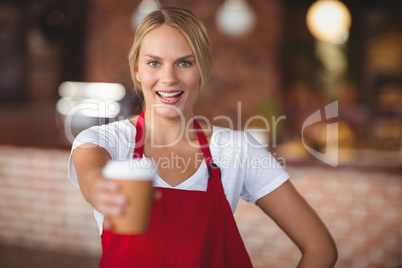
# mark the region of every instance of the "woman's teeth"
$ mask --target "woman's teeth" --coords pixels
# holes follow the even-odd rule
[[[183,95],[183,91],[173,92],[158,92],[157,90],[156,94],[162,98],[167,99],[173,99],[179,97],[182,93]]]

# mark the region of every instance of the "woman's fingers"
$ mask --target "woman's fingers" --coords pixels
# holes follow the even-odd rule
[[[104,229],[109,230],[113,230],[113,225],[110,219],[108,218],[110,217],[104,217],[103,226]]]
[[[121,194],[120,195],[119,186],[116,182],[105,180],[99,180],[94,188],[95,188],[94,195],[94,199],[93,197],[95,207],[97,210],[106,216],[112,216],[121,215],[123,211],[124,206],[127,202],[127,198]]]
[[[97,181],[93,188],[92,198],[95,209],[107,217],[110,216],[117,216],[122,215],[124,211],[124,207],[127,203],[127,197],[120,193],[120,188],[118,183],[111,180],[102,179]],[[159,201],[162,197],[161,191],[155,190],[154,193],[154,201]]]
[[[162,192],[158,190],[155,190],[154,193],[154,201],[157,201],[161,199],[162,197]]]

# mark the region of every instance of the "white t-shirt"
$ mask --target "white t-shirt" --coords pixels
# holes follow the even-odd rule
[[[240,196],[247,201],[255,203],[260,198],[270,193],[282,184],[289,178],[289,174],[285,171],[272,155],[263,147],[250,135],[241,131],[236,131],[221,127],[213,126],[213,130],[211,140],[209,145],[213,160],[221,169],[222,182],[225,194],[234,214]],[[71,156],[75,148],[85,143],[94,143],[106,149],[113,160],[123,160],[132,159],[135,146],[136,127],[127,119],[100,126],[95,126],[85,130],[76,137],[73,143],[69,161],[69,176],[74,185],[78,186],[77,174]],[[156,187],[161,187],[185,190],[192,190],[207,191],[208,174],[207,167],[201,153],[197,157],[201,164],[195,173],[189,178],[175,187],[170,186],[161,178],[158,175],[152,184]],[[155,163],[157,168],[161,168],[169,162],[166,161],[181,161],[172,154],[171,159],[161,159],[160,163]],[[102,231],[103,215],[95,210],[95,215],[100,231]]]

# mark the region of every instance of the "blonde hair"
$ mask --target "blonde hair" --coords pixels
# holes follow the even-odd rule
[[[165,7],[152,12],[145,17],[137,29],[134,36],[134,40],[128,55],[131,75],[134,85],[136,89],[142,91],[141,85],[135,77],[134,68],[138,62],[139,52],[144,36],[151,30],[163,25],[167,25],[180,31],[187,39],[193,52],[200,75],[200,89],[204,86],[207,81],[211,71],[212,61],[212,55],[209,40],[204,26],[200,20],[191,12],[185,9],[170,7]]]

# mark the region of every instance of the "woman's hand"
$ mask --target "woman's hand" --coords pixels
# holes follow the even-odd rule
[[[127,202],[127,199],[121,192],[120,186],[118,182],[104,178],[102,174],[102,169],[111,158],[108,152],[103,148],[95,144],[85,144],[76,148],[73,153],[73,161],[76,169],[79,185],[82,193],[87,202],[91,204],[95,209],[104,215],[104,229],[112,229],[112,225],[109,219],[110,217],[120,215],[124,212],[124,208]],[[161,192],[155,191],[155,200],[161,199]]]
[[[120,185],[115,181],[103,178],[101,171],[97,170],[93,170],[89,175],[94,177],[91,181],[90,179],[92,185],[88,187],[89,191],[88,196],[89,203],[97,210],[105,216],[103,225],[105,229],[113,229],[113,226],[111,222],[109,217],[122,215],[124,212],[124,208],[127,203],[127,198],[121,192]],[[158,201],[161,197],[161,192],[156,190],[154,192],[154,199]]]
[[[87,202],[91,204],[94,208],[105,216],[104,227],[110,229],[111,225],[108,218],[112,216],[117,216],[122,214],[124,210],[124,206],[127,201],[126,197],[120,193],[119,185],[116,181],[105,179],[102,175],[102,169],[111,158],[108,152],[103,148],[95,144],[83,144],[75,149],[72,156],[78,179],[80,189]]]
[[[120,185],[115,181],[104,178],[100,169],[95,169],[89,172],[88,176],[90,176],[93,178],[88,178],[87,194],[85,199],[98,211],[104,215],[104,221],[103,225],[105,229],[114,229],[109,217],[122,215],[124,211],[124,207],[127,203],[127,199],[120,191]]]
[[[120,193],[120,185],[115,181],[103,178],[101,169],[96,169],[87,173],[88,179],[86,199],[93,207],[101,213],[106,216],[117,216],[122,214],[125,205],[127,201],[127,199],[124,195]]]
[[[315,212],[293,186],[289,180],[271,193],[259,199],[256,203],[267,215],[271,217],[299,248],[303,256],[299,263],[298,267],[319,268],[329,268],[335,265],[337,258],[337,250],[333,238],[321,220]]]

